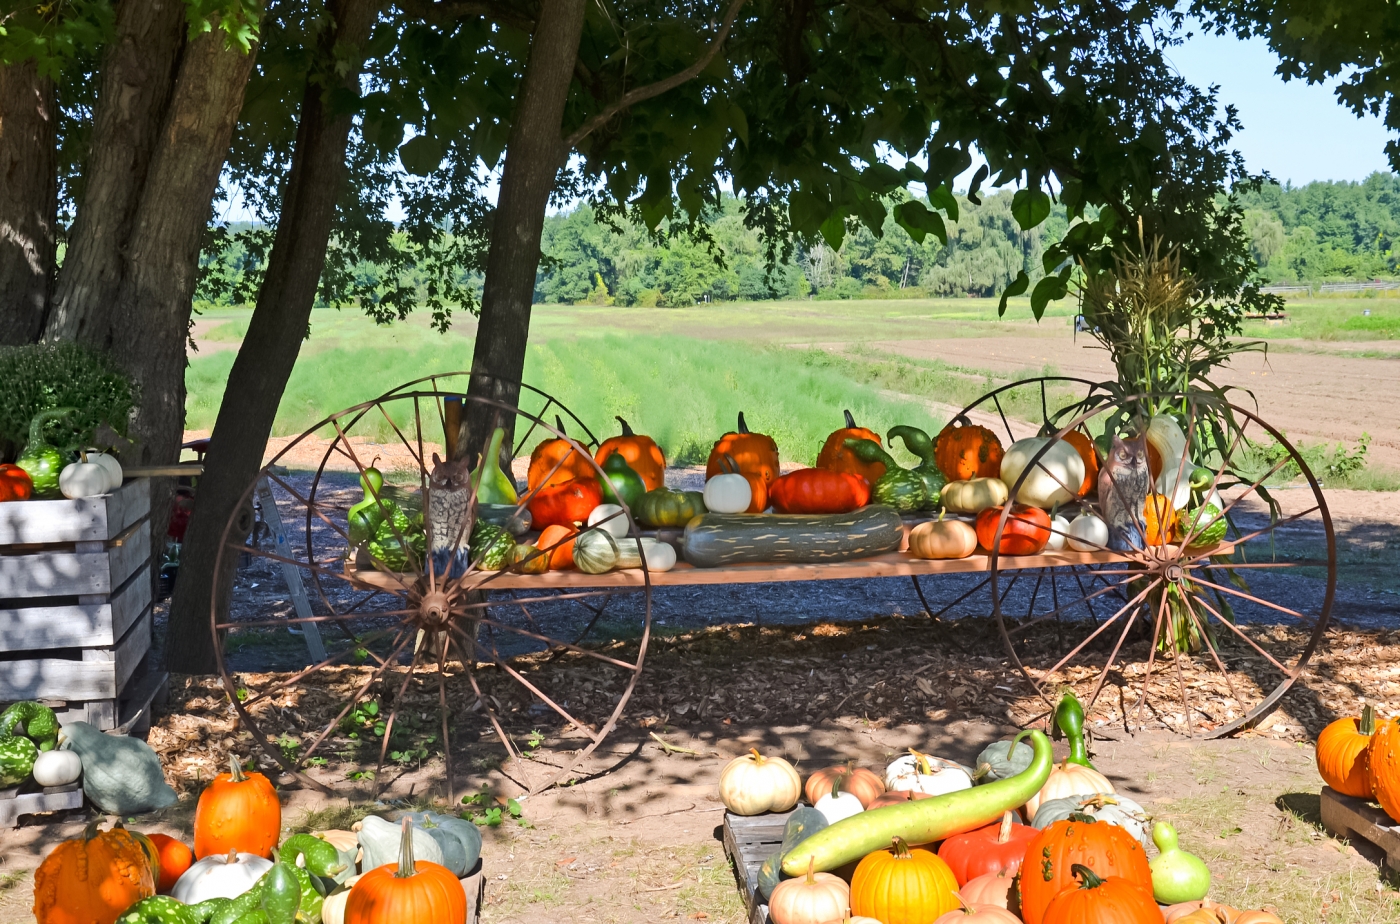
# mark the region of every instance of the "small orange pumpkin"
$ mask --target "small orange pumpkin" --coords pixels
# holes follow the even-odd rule
[[[445,867],[428,861],[414,861],[411,819],[403,818],[399,863],[383,865],[364,873],[351,889],[345,907],[344,924],[464,924],[467,912],[465,892],[460,881]]]
[[[271,783],[263,774],[255,772],[244,773],[236,758],[230,755],[230,773],[219,774],[201,794],[197,806],[194,824],[194,853],[197,860],[236,851],[268,858],[279,840],[281,825],[280,801]]]
[[[159,877],[156,890],[161,894],[168,894],[182,874],[190,868],[194,861],[193,853],[190,847],[177,839],[164,834],[156,834],[146,835],[155,847],[159,866]]]
[[[868,769],[855,767],[852,760],[844,764],[825,768],[815,771],[808,779],[804,787],[804,794],[809,802],[814,805],[823,796],[831,793],[833,784],[837,778],[841,778],[841,790],[850,793],[858,798],[864,808],[869,809],[874,801],[885,793],[885,785],[880,777]]]
[[[960,907],[946,913],[935,920],[932,924],[1021,924],[1020,920],[1003,906],[992,903],[978,903],[970,902],[956,892]]]
[[[1379,723],[1368,747],[1367,756],[1371,786],[1376,799],[1391,818],[1400,823],[1400,721],[1392,719]]]
[[[706,480],[724,472],[723,463],[725,455],[731,456],[737,463],[740,472],[761,474],[767,484],[771,485],[780,475],[778,448],[771,436],[750,432],[741,410],[738,414],[737,429],[723,435],[714,445],[708,459],[706,469]]]
[[[1048,513],[1042,509],[1014,503],[1000,538],[999,551],[1001,555],[1024,555],[1035,554],[1043,550],[1051,538],[1051,521]],[[997,531],[1001,521],[1003,505],[984,509],[976,518],[976,530],[979,546],[990,551],[997,538]]]
[[[1085,476],[1083,483],[1077,493],[1079,497],[1084,497],[1097,487],[1099,467],[1098,457],[1094,445],[1087,435],[1077,430],[1073,430],[1064,435],[1063,440],[1074,448],[1084,462]]]
[[[113,924],[126,909],[140,900],[154,895],[156,891],[149,858],[133,833],[118,827],[105,831],[97,830],[101,819],[94,819],[78,838],[62,842],[49,853],[35,873],[33,912],[38,924]]]
[[[1373,792],[1370,778],[1368,749],[1376,727],[1374,708],[1366,704],[1360,718],[1350,717],[1339,719],[1326,726],[1318,736],[1316,748],[1316,762],[1319,773],[1326,784],[1337,792],[1360,798],[1372,798]]]
[[[844,410],[846,426],[832,432],[826,439],[817,457],[815,468],[860,475],[872,484],[887,472],[884,462],[862,462],[845,444],[846,439],[868,439],[881,446],[881,438],[869,429],[856,426],[851,410]]]
[[[537,548],[549,555],[549,570],[563,570],[574,567],[573,556],[574,537],[578,531],[571,527],[556,524],[545,527],[536,543]]]
[[[859,862],[853,875],[851,889],[851,913],[873,917],[887,924],[925,924],[958,907],[960,903],[956,897],[957,880],[945,862],[928,850],[908,847],[901,838],[895,837],[889,849],[872,852]]]
[[[1099,877],[1091,868],[1075,862],[1071,868],[1072,874],[1079,882],[1076,887],[1067,888],[1054,897],[1044,915],[1045,924],[1102,924],[1107,921],[1116,924],[1162,924],[1162,915],[1149,888],[1145,890],[1133,880],[1115,876]]]
[[[616,416],[622,431],[621,435],[607,439],[599,446],[594,458],[600,467],[613,453],[619,453],[633,470],[641,477],[648,491],[663,487],[666,463],[663,452],[650,436],[635,434],[626,419]]]
[[[1146,544],[1150,546],[1160,546],[1170,542],[1175,538],[1175,512],[1170,499],[1165,494],[1153,493],[1148,496],[1145,502],[1143,513],[1143,528]]]
[[[999,478],[1004,449],[997,435],[985,427],[973,425],[964,418],[958,418],[944,427],[935,440],[934,449],[935,462],[949,482],[964,481],[980,477]]]
[[[1016,878],[1016,871],[1004,869],[985,874],[969,880],[960,888],[959,893],[967,902],[978,904],[990,904],[1010,909],[1011,890]]]
[[[586,480],[596,480],[597,474],[587,454],[575,448],[575,444],[565,436],[542,441],[532,451],[527,474],[528,489],[532,490],[541,486],[551,486],[577,479]],[[562,435],[565,431],[562,419],[556,416],[556,428]]]
[[[1143,891],[1151,903],[1151,871],[1142,845],[1123,828],[1076,814],[1041,831],[1027,846],[1019,881],[1021,916],[1025,924],[1048,924],[1046,913],[1053,900],[1063,892],[1080,888],[1072,871],[1076,866],[1105,871],[1114,878],[1124,878]]]
[[[1240,913],[1237,909],[1227,905],[1219,904],[1207,898],[1201,900],[1175,904],[1168,907],[1163,911],[1164,924],[1172,924],[1199,911],[1205,911],[1213,920],[1227,924],[1233,924]]]

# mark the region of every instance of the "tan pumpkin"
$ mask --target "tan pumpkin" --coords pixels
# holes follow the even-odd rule
[[[804,787],[804,794],[808,802],[814,805],[824,796],[831,794],[833,783],[840,777],[842,791],[847,792],[859,799],[863,808],[868,809],[871,803],[885,793],[885,785],[878,775],[867,769],[855,767],[852,760],[844,764],[825,768],[815,771],[808,779]]]
[[[1009,870],[1001,870],[976,877],[967,881],[959,890],[959,894],[966,902],[981,905],[993,905],[1003,908],[1010,908],[1011,890],[1016,878],[1016,873]]]
[[[833,919],[828,922],[824,922],[824,924],[884,924],[873,917],[862,916],[848,916],[843,918]]]
[[[1253,909],[1239,912],[1232,922],[1226,924],[1283,924],[1282,920],[1276,914],[1260,909]]]
[[[950,482],[941,491],[941,501],[947,511],[955,513],[976,514],[986,509],[1007,503],[1009,491],[1004,481],[994,477],[980,477],[967,480]]]
[[[1190,915],[1198,911],[1204,910],[1211,916],[1210,920],[1227,924],[1233,924],[1240,913],[1237,909],[1227,905],[1219,904],[1207,898],[1202,900],[1179,903],[1171,905],[1163,910],[1164,924],[1175,924]]]
[[[933,924],[1021,924],[1020,919],[1004,907],[993,903],[976,903],[968,901],[956,891],[954,895],[960,902],[962,906],[948,912],[935,919]]]
[[[1052,768],[1048,779],[1039,792],[1026,803],[1025,809],[1027,819],[1034,818],[1035,813],[1043,802],[1075,795],[1099,793],[1116,793],[1112,782],[1094,769],[1066,761]]]
[[[941,514],[939,520],[917,524],[909,533],[908,543],[910,555],[922,559],[937,560],[966,558],[973,554],[979,545],[975,527],[966,521],[956,520],[944,520]]]
[[[749,754],[733,759],[722,771],[719,783],[720,797],[725,806],[733,813],[748,816],[771,812],[786,812],[796,805],[802,793],[801,779],[790,763],[779,757],[765,758],[755,749],[751,749]]]
[[[773,924],[816,924],[845,918],[849,911],[850,888],[841,878],[829,873],[816,873],[811,863],[805,876],[779,882],[769,897],[769,916]]]

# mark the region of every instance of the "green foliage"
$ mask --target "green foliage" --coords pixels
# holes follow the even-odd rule
[[[1346,281],[1400,275],[1400,177],[1389,173],[1375,173],[1362,182],[1314,182],[1300,187],[1270,184],[1240,196],[1240,203],[1245,209],[1244,227],[1264,278],[1275,283]]]
[[[263,0],[185,0],[190,37],[216,30],[223,32],[226,46],[248,55],[259,38],[260,22],[264,8]]]
[[[30,421],[40,412],[58,407],[74,407],[74,413],[54,421],[44,433],[53,445],[65,448],[92,444],[94,430],[104,422],[120,433],[125,433],[130,412],[135,403],[131,384],[110,357],[70,343],[0,347],[0,381],[5,385],[0,391],[0,455],[5,454],[3,444],[8,441],[11,455],[27,442]]]

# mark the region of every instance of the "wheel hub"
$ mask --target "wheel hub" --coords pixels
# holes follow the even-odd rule
[[[432,630],[441,629],[451,621],[455,592],[441,588],[431,589],[415,589],[410,596],[410,609],[416,610],[411,617],[413,622],[421,628]]]

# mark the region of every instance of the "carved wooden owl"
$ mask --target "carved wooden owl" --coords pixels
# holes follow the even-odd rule
[[[1144,548],[1143,510],[1152,486],[1152,479],[1149,466],[1146,433],[1136,438],[1127,440],[1115,435],[1108,456],[1099,473],[1098,497],[1104,519],[1109,529],[1108,547],[1116,552]]]

